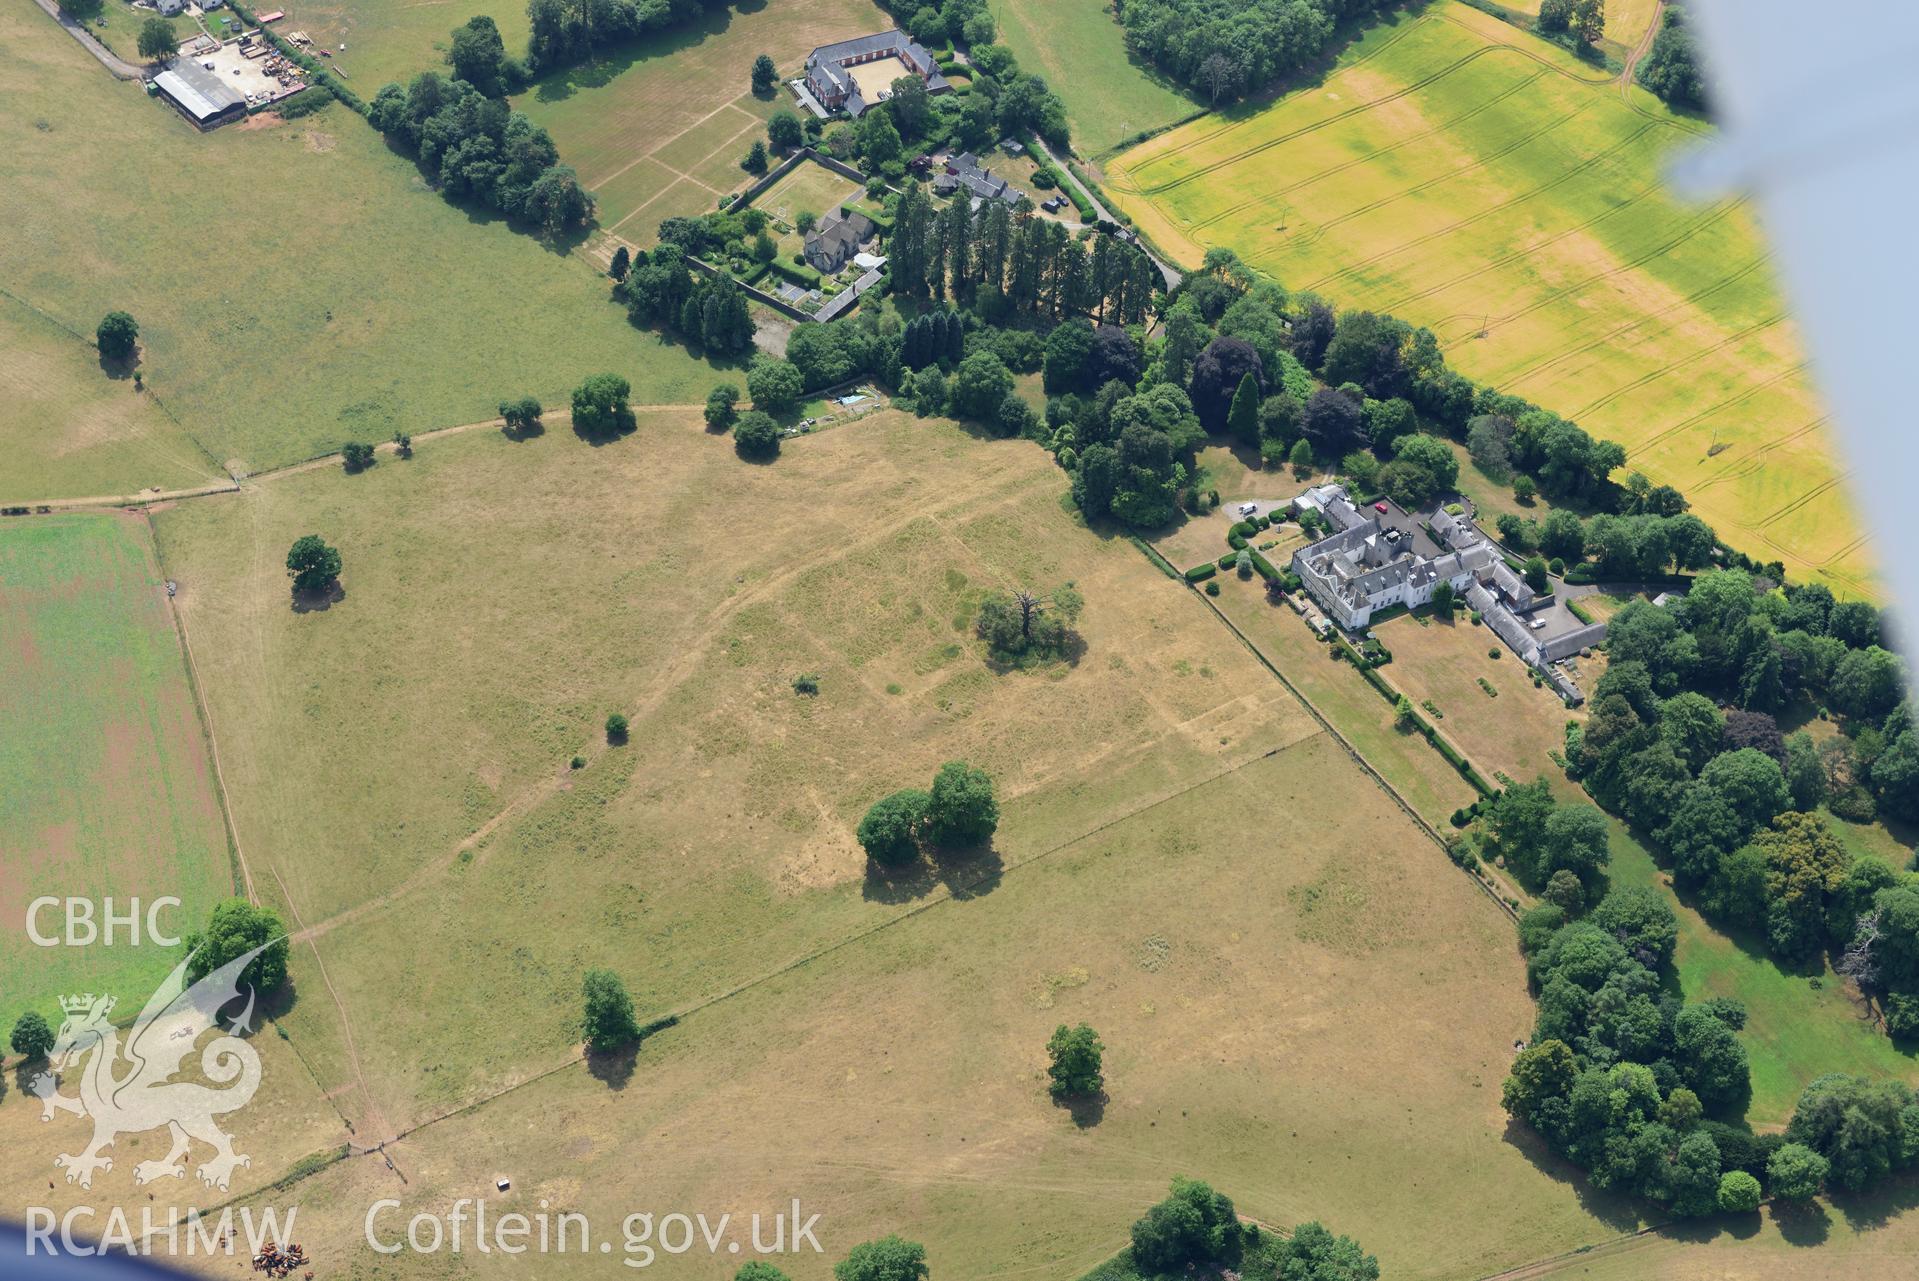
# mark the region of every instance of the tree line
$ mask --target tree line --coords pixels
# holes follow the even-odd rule
[[[493,210],[555,238],[588,224],[594,212],[594,199],[580,184],[574,170],[559,162],[558,152],[547,131],[507,105],[503,96],[515,83],[502,69],[507,59],[491,19],[478,16],[455,34],[455,74],[451,79],[431,70],[417,75],[407,87],[388,83],[367,106],[366,117],[372,126],[411,155],[448,200]],[[462,72],[480,77],[484,87],[462,77]],[[491,61],[472,52],[476,45],[491,55]]]
[[[1393,0],[1119,0],[1114,7],[1131,49],[1214,105],[1257,92],[1283,76],[1303,68],[1325,54],[1343,24],[1389,7]]]

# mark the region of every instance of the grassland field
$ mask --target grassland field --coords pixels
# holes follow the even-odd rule
[[[776,109],[798,109],[784,82],[800,74],[805,57],[817,45],[889,28],[893,21],[868,0],[817,0],[804,4],[767,4],[751,9],[716,9],[700,20],[614,50],[587,64],[550,73],[514,100],[514,106],[549,130],[562,156],[596,197],[600,229],[641,248],[655,244],[658,224],[667,217],[692,215],[716,209],[719,198],[751,181],[738,164]],[[759,98],[750,93],[750,66],[760,51],[772,55],[782,78],[771,97]]]
[[[181,906],[158,913],[154,923],[177,937],[201,924],[214,901],[233,893],[233,870],[206,744],[144,518],[117,514],[58,514],[0,522],[0,757],[0,1027],[32,1007],[51,1017],[60,994],[115,991],[136,1007],[178,961],[177,950],[154,945],[143,930],[137,943],[122,925],[112,946],[41,946],[29,940],[29,906],[39,897],[111,899],[123,915],[132,901],[176,897]],[[63,908],[39,911],[33,924],[42,935],[63,936]]]
[[[989,7],[998,28],[998,40],[1015,55],[1022,70],[1043,77],[1065,106],[1076,152],[1098,158],[1141,133],[1157,129],[1194,114],[1204,106],[1148,64],[1132,57],[1126,46],[1124,32],[1114,16],[1112,0],[991,0]]]
[[[104,368],[89,332],[72,331],[5,293],[0,293],[0,394],[10,407],[0,422],[0,506],[19,504],[47,496],[129,496],[144,488],[178,489],[226,480],[226,474],[155,397],[136,390],[127,370]]]
[[[234,818],[264,893],[304,930],[293,960],[299,998],[280,1021],[320,1090],[365,1134],[406,1128],[570,1060],[580,970],[605,963],[623,974],[643,1015],[684,1011],[683,1024],[648,1041],[623,1089],[571,1067],[392,1146],[410,1212],[509,1163],[519,1193],[604,1214],[645,1201],[751,1208],[787,1187],[839,1217],[835,1248],[892,1227],[926,1242],[962,1276],[1026,1266],[1075,1274],[1105,1256],[1172,1173],[1203,1168],[1276,1220],[1319,1213],[1375,1238],[1403,1276],[1460,1276],[1604,1238],[1633,1217],[1594,1209],[1504,1130],[1496,1083],[1530,1012],[1506,922],[1238,642],[1125,541],[1088,534],[1062,505],[1063,479],[1041,451],[890,413],[802,442],[771,468],[746,468],[690,414],[650,413],[632,437],[595,449],[562,431],[519,443],[482,431],[442,439],[357,477],[318,468],[172,507],[154,517],[223,747]],[[891,881],[868,878],[851,830],[867,803],[958,755],[998,777],[1005,815],[995,847]],[[969,631],[973,601],[993,586],[1069,580],[1088,597],[1079,661],[1039,672],[994,674]],[[1038,1077],[1044,1033],[1065,1017],[1088,1017],[1109,1040],[1113,1102],[1090,1131],[1045,1101]],[[352,1161],[302,1182],[303,1237],[344,1253],[369,1188],[392,1183],[378,1162]],[[343,548],[345,597],[321,612],[294,613],[278,563],[291,536],[321,528]],[[1484,1170],[1503,1209],[1462,1235],[1456,1224],[1485,1193],[1446,1172]],[[606,746],[599,723],[616,707],[634,718],[630,745]],[[1433,1052],[1385,1067],[1408,1020]],[[1387,1148],[1406,1149],[1390,1188],[1377,1183]],[[819,674],[817,699],[790,690],[798,671]],[[1394,1120],[1358,1138],[1383,1097]]]
[[[1342,306],[1382,309],[1433,329],[1455,365],[1482,382],[1524,395],[1626,446],[1629,467],[1678,487],[1731,544],[1854,597],[1876,591],[1869,553],[1793,327],[1773,285],[1764,248],[1743,205],[1682,206],[1663,192],[1659,171],[1675,151],[1697,140],[1701,127],[1519,30],[1461,4],[1441,3],[1364,32],[1323,82],[1272,104],[1217,113],[1146,142],[1107,163],[1111,194],[1161,246],[1189,263],[1220,244],[1292,288],[1318,290]]]
[[[588,373],[622,372],[650,402],[698,403],[721,372],[628,323],[591,265],[447,203],[355,116],[334,109],[292,124],[255,121],[203,136],[134,87],[111,80],[77,44],[30,5],[0,10],[0,118],[21,123],[9,135],[9,182],[0,187],[0,276],[8,295],[0,320],[8,334],[28,332],[22,306],[61,330],[90,337],[104,312],[124,308],[141,323],[143,382],[181,427],[165,427],[145,409],[93,407],[131,394],[88,359],[52,353],[48,336],[0,346],[0,385],[28,385],[27,402],[80,412],[0,427],[0,496],[25,499],[82,496],[174,481],[195,452],[243,474],[302,459],[356,439],[373,441],[491,417],[503,396],[530,394],[555,405]],[[42,480],[60,486],[52,493],[21,492]],[[217,239],[180,231],[219,228]]]

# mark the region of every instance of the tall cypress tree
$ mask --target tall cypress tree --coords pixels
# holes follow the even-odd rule
[[[1227,418],[1228,431],[1234,439],[1245,445],[1257,447],[1259,443],[1259,413],[1261,397],[1253,372],[1247,371],[1232,399]]]

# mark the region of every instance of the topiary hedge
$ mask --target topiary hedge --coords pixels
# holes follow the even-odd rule
[[[1185,571],[1184,577],[1188,583],[1197,583],[1211,577],[1218,572],[1219,566],[1212,562],[1208,562]]]

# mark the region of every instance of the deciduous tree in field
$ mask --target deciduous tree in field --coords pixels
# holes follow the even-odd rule
[[[835,1281],[926,1281],[929,1274],[925,1259],[925,1247],[893,1235],[855,1246],[845,1259],[834,1266]]]
[[[628,247],[622,243],[616,250],[611,260],[609,274],[616,281],[624,281],[630,269],[631,257]]]
[[[768,122],[767,131],[768,141],[775,150],[787,152],[800,146],[803,139],[803,129],[797,116],[791,111],[783,109],[775,112]]]
[[[584,1038],[589,1051],[600,1052],[619,1049],[639,1039],[639,1029],[631,1000],[620,978],[609,970],[597,969],[585,973],[583,984],[584,1010]]]
[[[254,984],[262,991],[273,990],[286,980],[289,945],[283,923],[272,909],[252,904],[244,898],[232,897],[214,906],[205,930],[189,933],[184,942],[189,955],[186,978],[192,983],[256,948],[265,948],[242,972],[241,981]]]
[[[55,1035],[42,1015],[34,1011],[27,1011],[18,1018],[11,1032],[10,1045],[13,1051],[29,1060],[44,1058],[55,1045]]]
[[[734,428],[734,440],[736,451],[741,457],[753,460],[771,459],[780,453],[780,432],[773,419],[763,411],[753,410],[741,416]]]
[[[898,867],[912,860],[919,852],[918,842],[930,804],[929,793],[915,789],[904,789],[881,798],[872,805],[862,819],[857,830],[857,838],[865,851],[875,862],[888,867]]]
[[[373,465],[375,460],[373,446],[365,442],[349,442],[342,446],[341,453],[344,469],[350,473],[358,473]]]
[[[730,382],[717,385],[709,394],[704,409],[704,420],[709,430],[722,431],[730,429],[737,420],[737,406],[740,396],[739,388]]]
[[[1103,1089],[1103,1046],[1094,1030],[1083,1022],[1073,1028],[1060,1024],[1048,1042],[1050,1093],[1057,1099],[1098,1095]]]
[[[125,360],[134,354],[139,332],[138,324],[129,313],[122,311],[111,311],[101,320],[96,330],[96,342],[101,355],[110,359]]]
[[[339,551],[314,534],[309,534],[293,542],[286,559],[286,567],[293,580],[293,588],[297,593],[308,594],[322,591],[336,581],[342,569],[343,562]]]
[[[931,791],[927,820],[927,836],[933,845],[943,847],[962,847],[990,841],[997,827],[999,811],[990,775],[961,761],[948,761],[937,772]]]
[[[516,400],[502,401],[499,406],[499,413],[508,431],[520,435],[530,435],[540,431],[543,408],[537,398],[523,397]]]
[[[637,422],[628,402],[630,387],[628,380],[616,374],[604,373],[588,377],[572,394],[573,422],[576,430],[586,436],[607,436],[632,430]]]

